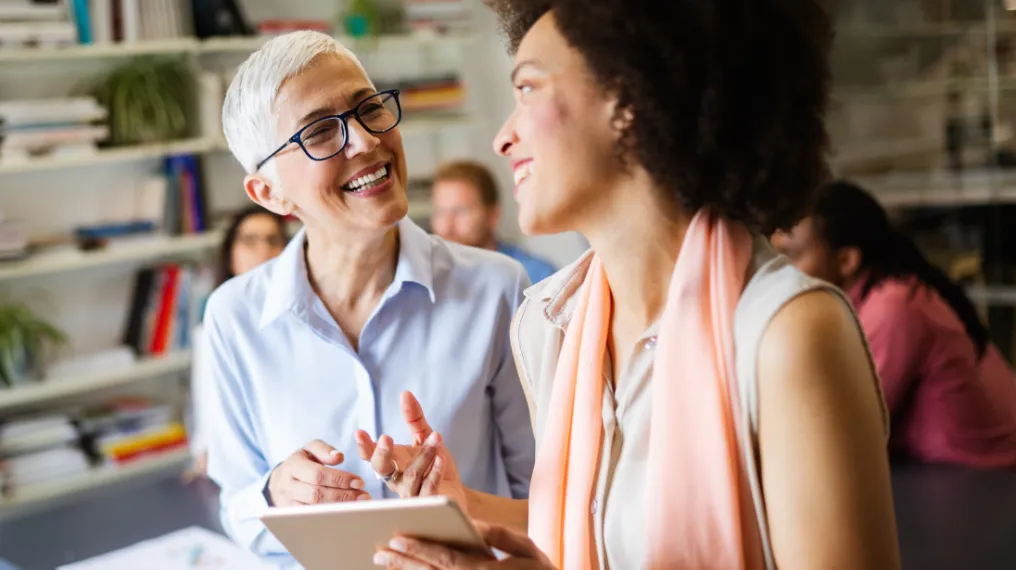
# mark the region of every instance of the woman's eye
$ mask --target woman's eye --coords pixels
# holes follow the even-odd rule
[[[520,92],[518,93],[525,95],[533,90],[533,86],[530,84],[519,84],[514,87]]]

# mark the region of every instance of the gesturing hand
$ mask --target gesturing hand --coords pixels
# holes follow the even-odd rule
[[[477,525],[487,545],[504,553],[509,556],[501,560],[495,560],[491,557],[473,554],[447,545],[417,540],[405,537],[396,537],[390,541],[389,548],[378,551],[374,559],[375,565],[391,569],[412,570],[554,570],[553,566],[549,560],[527,536],[499,526],[491,526],[478,523]]]
[[[381,435],[376,443],[362,430],[357,432],[358,451],[361,459],[370,462],[372,468],[379,476],[391,478],[386,485],[401,497],[443,495],[454,499],[464,509],[468,508],[466,490],[460,480],[456,465],[450,453],[444,446],[440,434],[432,430],[417,399],[408,391],[402,394],[401,400],[402,414],[412,434],[414,445],[396,445],[388,435]]]
[[[268,489],[272,504],[278,506],[339,502],[371,499],[370,495],[364,491],[364,482],[357,475],[329,467],[343,463],[344,457],[338,450],[320,440],[314,440],[295,452],[273,470],[268,483]]]

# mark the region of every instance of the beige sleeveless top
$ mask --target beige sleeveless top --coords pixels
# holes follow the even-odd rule
[[[646,549],[644,527],[653,363],[657,325],[653,324],[642,336],[617,383],[606,377],[602,410],[603,434],[597,479],[590,510],[601,569],[627,570],[641,567]],[[762,335],[772,318],[788,301],[805,292],[822,289],[832,292],[850,309],[850,303],[841,291],[824,282],[810,278],[797,270],[773,251],[766,239],[759,237],[755,239],[750,279],[736,308],[734,329],[738,389],[745,404],[743,414],[750,427],[751,441],[741,441],[741,447],[747,457],[748,475],[762,539],[767,569],[775,570],[769,537],[759,470],[757,437],[758,409],[756,359]],[[518,371],[529,404],[537,445],[541,442],[547,417],[554,375],[563,339],[592,256],[590,251],[576,262],[529,289],[512,325],[511,340]],[[606,365],[605,374],[611,374],[612,366]],[[883,424],[888,432],[887,416]]]

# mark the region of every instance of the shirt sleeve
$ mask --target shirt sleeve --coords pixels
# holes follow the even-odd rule
[[[918,290],[916,298],[911,298],[909,290],[895,288],[888,290],[876,287],[869,294],[859,312],[859,319],[868,341],[879,376],[886,405],[890,415],[898,409],[919,373],[924,338],[921,315],[915,306],[922,292]]]
[[[264,556],[288,556],[287,550],[264,526],[258,518],[269,506],[266,494],[267,482],[273,468],[266,461],[257,442],[245,397],[245,385],[228,342],[222,337],[213,310],[208,310],[204,323],[208,365],[219,410],[214,416],[214,425],[207,432],[209,456],[208,461],[208,475],[220,488],[220,518],[225,531],[238,544]]]
[[[512,316],[522,301],[524,289],[530,285],[525,273],[519,271],[519,278],[511,299],[512,310],[502,329],[502,335],[499,339],[501,353],[499,365],[490,385],[494,421],[501,443],[502,457],[506,470],[513,498],[521,499],[528,498],[530,481],[535,460],[535,442],[531,424],[528,404],[517,373],[510,343],[509,333]]]
[[[218,408],[214,401],[216,389],[210,368],[210,356],[203,327],[199,325],[193,330],[192,341],[191,396],[192,400],[191,423],[189,438],[192,454],[196,456],[207,451],[207,438],[208,424]]]

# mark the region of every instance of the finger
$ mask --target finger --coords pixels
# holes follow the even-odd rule
[[[431,468],[421,485],[419,492],[419,496],[427,496],[438,495],[438,489],[444,476],[445,461],[440,454],[436,454]]]
[[[471,556],[441,544],[421,541],[405,537],[395,537],[389,543],[388,554],[401,555],[405,557],[425,564],[424,568],[434,568],[444,570],[463,568],[474,568],[487,560]]]
[[[438,449],[431,445],[424,445],[420,453],[405,468],[402,473],[400,480],[400,484],[409,489],[410,496],[417,496],[419,493],[424,480],[438,454]]]
[[[357,444],[358,452],[361,459],[365,461],[370,461],[376,448],[376,444],[368,433],[363,430],[358,430],[355,435]]]
[[[294,481],[291,491],[291,499],[297,502],[307,504],[315,504],[345,502],[370,499],[370,495],[363,491],[344,489],[338,489],[312,485],[299,481]]]
[[[487,545],[514,557],[529,558],[540,558],[544,555],[528,536],[518,533],[504,527],[477,522],[476,526]]]
[[[426,563],[389,550],[377,551],[373,559],[375,566],[383,567],[392,570],[441,570]]]
[[[339,465],[344,459],[343,454],[332,446],[320,440],[314,440],[303,447],[303,450],[308,453],[311,458],[324,465]]]
[[[361,490],[365,488],[364,481],[359,477],[351,473],[337,469],[320,465],[309,459],[295,458],[289,469],[293,477],[301,482],[313,485],[337,489],[356,490]]]
[[[413,435],[414,444],[421,444],[430,434],[432,430],[426,419],[421,405],[414,395],[408,391],[404,391],[401,396],[401,405],[403,417]]]
[[[395,471],[398,468],[393,457],[393,452],[394,442],[388,435],[382,435],[378,441],[371,459],[371,467],[377,474],[383,477],[390,477]]]

